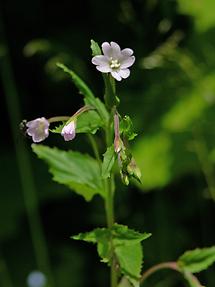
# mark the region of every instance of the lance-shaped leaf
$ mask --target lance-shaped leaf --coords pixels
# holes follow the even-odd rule
[[[101,258],[103,262],[109,263],[112,257],[113,251],[118,263],[120,268],[121,274],[126,276],[133,286],[138,287],[139,285],[140,276],[143,258],[142,248],[141,245],[141,241],[146,239],[152,235],[148,233],[140,233],[131,229],[123,225],[115,224],[111,229],[103,228],[98,228],[90,232],[86,233],[81,233],[71,238],[78,240],[82,240],[93,243],[97,243],[97,247],[98,253]]]
[[[79,91],[84,97],[85,98],[84,101],[86,105],[89,105],[95,108],[98,112],[101,118],[102,123],[105,124],[108,122],[109,116],[104,104],[103,104],[99,98],[96,98],[91,90],[81,78],[73,71],[67,67],[63,64],[59,63],[57,63],[57,66],[63,70],[63,71],[69,75],[76,86],[79,90]]]
[[[114,150],[114,146],[113,145],[109,147],[108,147],[106,152],[105,152],[103,156],[104,156],[103,162],[102,165],[102,177],[103,179],[108,178],[110,177],[110,173],[112,169],[116,158],[116,154]]]
[[[100,48],[98,44],[98,43],[93,40],[91,40],[91,47],[90,45],[92,52],[92,56],[101,55],[102,53]]]
[[[186,271],[193,273],[197,273],[206,269],[215,262],[215,246],[211,246],[213,247],[204,248],[200,249],[201,248],[197,248],[197,249],[185,252],[182,256],[179,257],[178,262],[179,267]]]
[[[82,195],[87,201],[91,200],[94,195],[98,194],[105,198],[105,192],[102,180],[101,181],[100,169],[99,165],[96,160],[92,158],[88,155],[73,151],[66,151],[60,150],[56,148],[51,148],[46,146],[33,144],[32,148],[39,158],[43,159],[44,161],[48,163],[50,172],[53,176],[53,180],[57,182],[65,185],[80,195]]]

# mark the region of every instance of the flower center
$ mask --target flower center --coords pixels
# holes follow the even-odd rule
[[[117,59],[115,60],[111,58],[110,61],[110,68],[113,69],[118,69],[120,66],[120,64],[118,60]]]

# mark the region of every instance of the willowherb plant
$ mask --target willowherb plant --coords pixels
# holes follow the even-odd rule
[[[26,123],[26,133],[32,137],[33,142],[37,143],[46,139],[50,133],[58,133],[67,141],[74,140],[79,133],[87,133],[95,156],[95,158],[77,151],[65,151],[43,145],[33,144],[32,148],[39,158],[43,159],[48,163],[54,181],[65,185],[89,201],[97,194],[103,197],[107,221],[107,227],[97,228],[90,232],[82,233],[72,237],[76,240],[82,240],[97,244],[97,250],[102,262],[107,263],[110,268],[110,287],[121,287],[132,286],[137,287],[144,282],[151,274],[160,269],[167,268],[180,272],[192,287],[198,287],[202,286],[193,274],[205,269],[215,261],[215,247],[204,248],[187,252],[175,262],[164,262],[152,267],[141,275],[142,270],[143,256],[141,242],[150,237],[150,233],[141,233],[131,229],[124,225],[118,224],[114,216],[114,200],[115,188],[114,179],[115,173],[119,172],[123,183],[128,186],[132,178],[141,182],[141,173],[132,155],[129,144],[136,137],[130,117],[126,115],[120,115],[118,108],[120,101],[116,94],[116,84],[115,80],[120,81],[127,78],[130,74],[129,68],[134,64],[135,60],[132,49],[128,48],[122,50],[116,42],[106,42],[102,44],[102,51],[96,42],[91,40],[92,62],[102,74],[105,88],[104,101],[96,97],[90,89],[80,78],[76,73],[58,62],[57,66],[70,76],[73,82],[83,96],[84,105],[72,116],[56,116],[48,119],[41,117]],[[99,147],[95,137],[95,133],[100,133],[103,145]],[[51,129],[51,124],[61,123]],[[114,168],[115,164],[119,168]]]

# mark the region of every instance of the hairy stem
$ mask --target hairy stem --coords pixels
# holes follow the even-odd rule
[[[179,272],[188,282],[189,283],[191,281],[195,283],[197,287],[203,287],[197,278],[193,274],[189,272],[185,272],[185,273],[179,268],[177,262],[165,262],[156,265],[150,268],[146,271],[143,274],[140,280],[140,283],[143,284],[148,278],[149,277],[156,272],[163,269],[170,269]]]
[[[111,173],[111,177],[105,180],[106,192],[106,200],[105,204],[106,212],[107,224],[108,228],[112,228],[112,227],[114,223],[114,176],[112,172]],[[111,287],[117,287],[117,279],[116,260],[114,252],[114,248],[112,238],[110,243],[111,245],[111,266],[110,275]],[[112,125],[113,119],[113,115],[111,110],[110,113],[110,119],[105,130],[106,148],[110,147],[112,145],[113,141]],[[107,89],[108,83],[108,79],[104,77],[105,81],[106,90],[105,93],[105,100],[106,108],[110,111],[111,93],[110,89]],[[112,85],[112,82],[108,84]]]

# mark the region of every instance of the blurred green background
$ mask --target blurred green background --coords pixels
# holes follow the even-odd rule
[[[103,97],[102,77],[91,63],[90,38],[100,42],[109,41],[116,41],[122,48],[129,47],[135,50],[136,61],[129,78],[118,85],[118,93],[121,100],[120,113],[129,114],[139,135],[132,147],[136,159],[142,171],[142,186],[132,186],[125,188],[117,178],[116,213],[118,222],[141,231],[152,232],[153,236],[144,243],[145,264],[144,270],[159,262],[174,260],[187,249],[213,245],[215,241],[215,175],[214,171],[215,153],[215,2],[211,0],[135,0],[103,1],[99,0],[59,1],[43,0],[20,1],[2,0],[0,6],[0,66],[1,70],[0,87],[1,143],[0,156],[1,160],[0,187],[0,287],[26,287],[26,277],[34,270],[40,270],[53,278],[54,283],[52,287],[108,286],[109,275],[106,266],[100,262],[94,246],[78,242],[73,242],[69,237],[74,234],[105,224],[104,209],[101,199],[96,197],[89,204],[65,187],[52,182],[46,166],[31,151],[31,141],[23,137],[19,130],[19,122],[23,119],[30,120],[41,116],[50,117],[56,115],[73,114],[82,104],[82,98],[67,77],[56,68],[55,63],[60,60],[76,71],[92,88],[98,97]],[[167,271],[159,274],[150,279],[145,286],[162,287],[178,287],[184,284],[177,274]],[[82,135],[69,144],[64,143],[62,138],[52,135],[44,144],[67,149],[71,148],[90,152],[87,139]],[[215,266],[198,276],[204,285],[213,287],[215,280]]]

